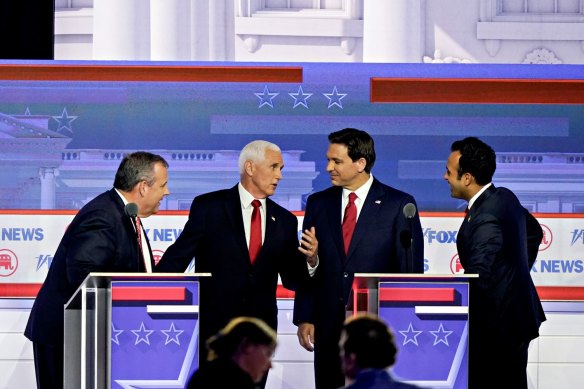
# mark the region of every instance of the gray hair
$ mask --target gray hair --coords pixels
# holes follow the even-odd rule
[[[276,144],[263,140],[256,140],[247,144],[242,150],[239,156],[238,164],[240,175],[243,175],[245,171],[245,162],[249,160],[256,163],[263,161],[265,158],[265,154],[266,150],[271,150],[277,152],[281,152],[280,148]]]

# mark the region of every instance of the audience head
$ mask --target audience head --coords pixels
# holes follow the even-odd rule
[[[264,376],[271,367],[271,359],[276,348],[277,344],[277,340],[275,331],[260,319],[249,317],[238,317],[231,320],[219,333],[212,337],[207,341],[208,355],[208,360],[212,360],[218,358],[224,358],[231,359],[243,370],[248,373],[254,382],[260,382]]]
[[[392,333],[386,324],[376,316],[371,314],[361,314],[350,317],[346,320],[342,330],[339,346],[340,350],[343,369],[345,376],[352,379],[362,370],[367,369],[385,369],[391,366],[395,363],[397,350]]]

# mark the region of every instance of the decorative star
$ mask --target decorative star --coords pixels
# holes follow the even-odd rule
[[[417,347],[418,345],[417,336],[424,331],[418,331],[414,330],[411,322],[410,322],[407,330],[403,331],[399,331],[404,337],[404,341],[402,345],[404,346],[409,343],[414,343]]]
[[[26,116],[31,116],[31,113],[29,107],[27,107],[24,114]]]
[[[66,130],[71,133],[73,133],[72,127],[71,124],[78,116],[69,116],[65,107],[62,112],[61,116],[52,116],[59,124],[58,129],[57,127],[57,132],[62,132],[62,130]]]
[[[429,331],[435,338],[433,345],[435,346],[439,343],[443,343],[447,346],[449,346],[448,340],[447,337],[455,331],[448,331],[444,330],[443,324],[441,323],[440,322],[439,329],[435,331]]]
[[[135,345],[138,345],[138,343],[143,342],[147,344],[148,345],[150,345],[149,336],[155,331],[153,330],[146,330],[143,322],[141,322],[141,327],[137,330],[131,330],[131,331],[136,337]]]
[[[119,340],[118,338],[121,333],[125,331],[123,330],[117,330],[115,327],[113,321],[111,324],[112,338],[111,340],[118,345],[120,345]]]
[[[300,85],[297,93],[289,93],[289,94],[295,101],[293,107],[293,109],[300,105],[305,106],[303,107],[308,108],[307,99],[311,97],[314,94],[310,93],[305,93]]]
[[[338,93],[337,88],[335,85],[331,93],[323,93],[323,95],[329,99],[328,107],[329,109],[333,106],[337,106],[342,109],[343,109],[342,103],[342,99],[348,95],[345,93]]]
[[[177,330],[175,327],[174,322],[171,322],[170,328],[167,330],[161,330],[165,335],[166,336],[165,345],[165,347],[168,343],[173,342],[180,346],[180,343],[178,339],[178,336],[184,332],[184,330]]]
[[[277,95],[278,97],[279,93],[273,92],[274,93],[269,92],[268,86],[266,84],[262,93],[254,93],[260,100],[260,105],[259,103],[258,109],[263,107],[264,105],[268,105],[270,108],[274,108],[272,99],[273,100]]]

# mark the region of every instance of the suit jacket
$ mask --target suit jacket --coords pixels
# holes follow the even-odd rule
[[[473,338],[480,337],[473,343],[494,344],[514,348],[537,337],[540,324],[545,320],[545,315],[530,274],[530,270],[536,258],[543,233],[538,222],[520,203],[514,194],[506,188],[495,188],[492,184],[475,202],[461,225],[457,238],[458,255],[466,273],[475,273],[480,277],[470,283],[470,305],[469,310],[471,345],[472,350]]]
[[[46,278],[36,298],[24,333],[31,341],[54,346],[63,346],[64,328],[64,306],[90,272],[139,272],[145,270],[138,244],[137,235],[131,219],[125,214],[123,201],[113,188],[87,203],[76,215],[66,230],[54,256]],[[150,251],[150,246],[147,238],[146,240]]]
[[[357,374],[354,381],[350,384],[344,387],[346,389],[417,389],[421,388],[415,385],[399,381],[392,377],[388,371],[381,369],[368,369],[370,370],[365,370]]]
[[[413,269],[415,273],[423,273],[423,236],[419,216],[417,212],[413,219],[407,220],[403,214],[403,209],[406,204],[416,202],[411,195],[385,185],[375,179],[361,209],[350,245],[348,255],[344,253],[342,233],[342,187],[332,187],[309,196],[307,202],[303,230],[314,226],[319,244],[318,252],[319,262],[316,272],[308,284],[296,292],[294,311],[294,322],[298,324],[304,322],[314,323],[317,327],[321,324],[327,327],[333,326],[335,333],[340,331],[344,317],[345,306],[349,301],[354,273],[406,273],[409,252],[401,244],[400,237],[403,231],[411,231],[413,239]]]
[[[156,267],[156,272],[184,272],[191,260],[195,257],[195,272],[208,272],[213,276],[200,279],[200,338],[202,342],[225,326],[231,318],[244,315],[260,318],[273,328],[277,328],[277,313],[276,292],[279,274],[285,288],[294,289],[299,275],[306,273],[306,259],[298,250],[298,220],[293,214],[268,198],[266,202],[266,228],[263,245],[253,266],[250,262],[249,253],[246,241],[239,193],[237,185],[232,188],[204,194],[195,198],[192,203],[187,223],[177,240],[167,249]]]

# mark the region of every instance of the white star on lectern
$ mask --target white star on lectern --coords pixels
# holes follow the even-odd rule
[[[273,100],[280,93],[272,92],[274,93],[269,92],[268,86],[266,84],[262,93],[254,93],[260,100],[260,105],[259,103],[258,109],[264,106],[264,105],[268,105],[270,108],[274,108],[272,99]]]
[[[120,345],[119,340],[118,338],[121,333],[125,331],[116,329],[113,322],[111,324],[112,337],[111,340],[118,345]]]
[[[71,124],[77,117],[78,116],[69,116],[65,107],[62,112],[61,116],[52,116],[59,124],[59,125],[56,131],[61,133],[61,130],[66,130],[70,132],[70,133],[74,133],[73,132]]]
[[[150,345],[149,336],[155,331],[153,330],[149,330],[145,329],[145,325],[142,321],[140,327],[138,330],[131,330],[131,331],[136,337],[135,345],[138,345],[138,343],[143,342],[147,344],[148,345]]]
[[[435,331],[429,331],[435,338],[433,345],[435,346],[439,343],[443,343],[447,346],[449,346],[448,342],[447,337],[455,331],[448,331],[444,330],[443,324],[441,323],[440,322],[439,329]]]
[[[289,94],[295,101],[293,107],[293,109],[300,105],[305,106],[303,107],[308,108],[307,99],[311,97],[314,94],[310,93],[305,93],[300,85],[297,93],[289,93]]]
[[[398,331],[404,336],[404,341],[402,345],[406,346],[405,345],[411,342],[418,346],[417,336],[424,331],[418,331],[414,330],[411,322],[410,322],[407,330]]]
[[[337,106],[342,109],[343,109],[342,103],[341,100],[348,95],[345,93],[338,93],[337,88],[335,85],[331,93],[323,93],[323,95],[329,99],[328,107],[329,109],[333,106]]]
[[[171,322],[170,328],[167,330],[161,330],[165,335],[166,336],[165,345],[165,347],[168,343],[173,342],[180,346],[180,343],[178,339],[178,336],[184,332],[183,330],[177,330],[175,327],[174,322]]]

